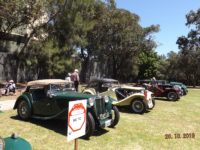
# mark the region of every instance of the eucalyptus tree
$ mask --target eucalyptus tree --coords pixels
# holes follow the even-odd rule
[[[182,36],[177,39],[177,43],[179,47],[180,51],[180,66],[182,70],[185,74],[186,79],[195,86],[198,83],[200,74],[200,65],[199,67],[200,61],[200,9],[196,10],[198,11],[191,11],[186,15],[186,19],[187,19],[186,25],[191,28],[191,29],[187,36]]]
[[[168,66],[166,66],[167,73],[166,76],[167,79],[175,81],[180,80],[180,76],[181,70],[179,67],[179,54],[178,54],[175,52],[172,51],[167,54],[167,59],[166,61],[168,62]]]
[[[168,79],[168,70],[167,69],[169,65],[169,61],[167,61],[167,57],[164,55],[160,55],[159,58],[158,62],[158,66],[156,76],[157,78],[163,80],[161,79],[165,80]]]
[[[145,43],[148,43],[146,37],[153,31],[149,27],[145,28],[141,27],[139,23],[139,16],[126,10],[116,8],[114,4],[112,7],[103,5],[103,6],[98,8],[97,13],[97,22],[92,30],[88,34],[89,44],[87,47],[92,53],[97,60],[101,64],[102,70],[101,70],[104,75],[126,81],[133,78],[137,73],[136,68],[136,58],[140,50],[144,47]]]

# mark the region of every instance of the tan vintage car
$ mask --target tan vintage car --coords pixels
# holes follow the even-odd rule
[[[117,80],[105,78],[94,78],[96,79],[92,79],[83,91],[83,93],[92,94],[92,95],[96,95],[96,94],[109,96],[116,100],[116,101],[113,102],[113,104],[120,107],[124,106],[128,106],[131,110],[132,112],[136,113],[141,114],[151,109],[155,106],[155,102],[152,96],[153,93],[149,91],[142,87],[135,87],[127,85],[123,85],[118,82]]]

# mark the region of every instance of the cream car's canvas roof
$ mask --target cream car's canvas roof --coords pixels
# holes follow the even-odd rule
[[[72,83],[72,82],[60,79],[43,79],[41,80],[37,80],[28,82],[27,85],[28,86],[37,85],[41,85],[56,84],[71,83]]]

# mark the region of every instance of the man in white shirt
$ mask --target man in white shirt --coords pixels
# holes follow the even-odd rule
[[[5,93],[5,95],[7,95],[11,92],[15,93],[16,86],[13,80],[10,80],[6,86]]]
[[[72,75],[71,74],[71,79],[74,83],[75,88],[78,93],[79,79],[78,69],[75,69]]]

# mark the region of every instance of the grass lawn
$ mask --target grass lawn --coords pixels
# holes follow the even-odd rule
[[[16,100],[17,98],[22,92],[17,90],[15,94],[11,94],[7,96],[5,95],[0,96],[0,101],[11,100]]]
[[[17,96],[15,95],[11,96],[2,96],[0,97],[0,101],[11,100],[15,100]]]
[[[189,89],[189,93],[187,96],[181,97],[181,101],[173,102],[162,100],[156,100],[156,106],[152,111],[141,115],[134,114],[127,112],[121,112],[121,118],[119,123],[115,129],[106,128],[106,129],[96,133],[88,140],[79,139],[79,150],[144,150],[148,149],[153,150],[197,150],[200,146],[200,108],[200,89]],[[0,136],[5,137],[9,136],[11,133],[15,132],[30,142],[34,150],[73,150],[74,142],[67,142],[66,131],[67,124],[62,121],[43,121],[33,120],[29,122],[20,121],[16,116],[16,111],[11,110],[0,113]],[[183,138],[183,135],[188,136],[188,138]],[[172,139],[166,139],[171,135]],[[180,134],[181,138],[176,138]],[[194,138],[189,136],[195,136]]]

